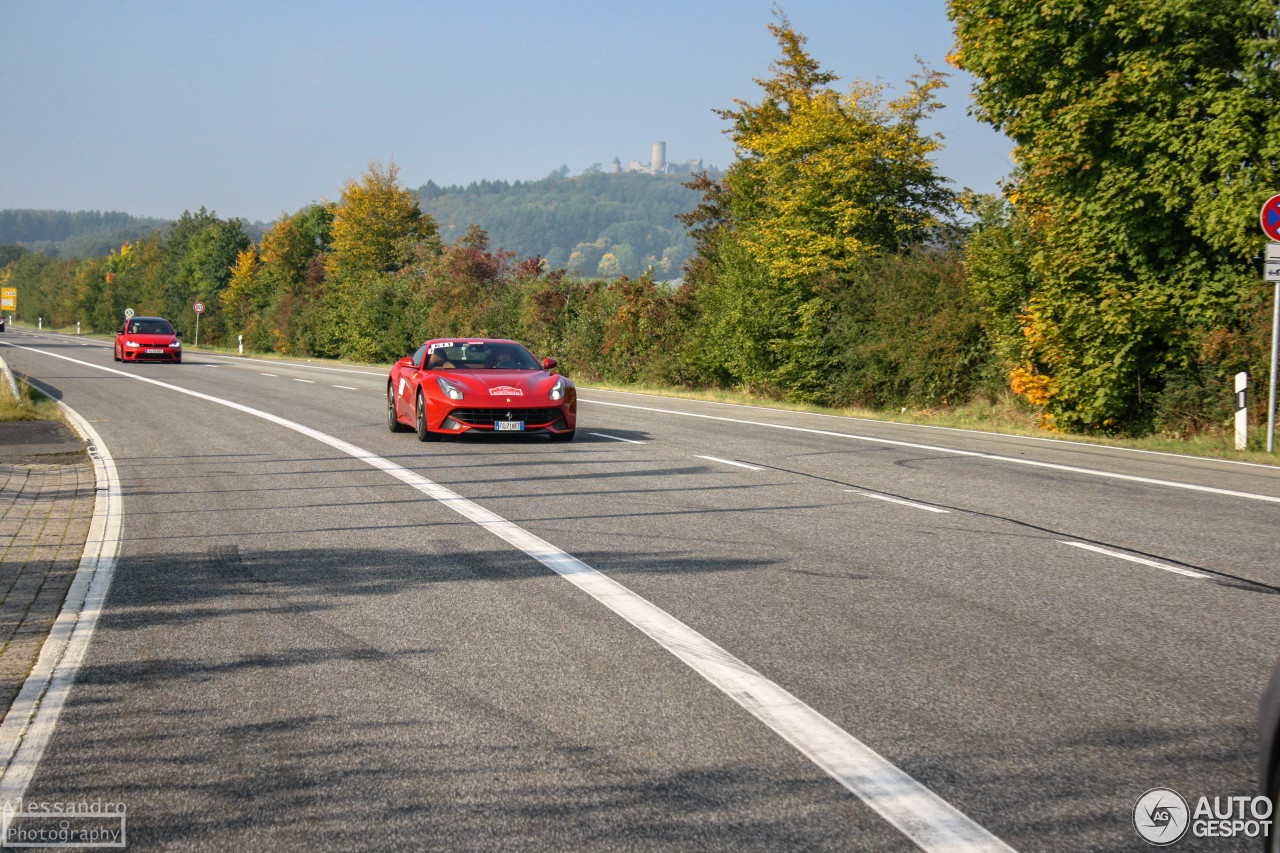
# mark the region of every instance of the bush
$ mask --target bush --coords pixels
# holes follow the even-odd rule
[[[901,255],[886,255],[866,260],[851,272],[828,281],[822,290],[831,307],[827,325],[837,361],[829,396],[834,404],[872,407],[957,405],[982,392],[997,393],[999,377],[978,306],[967,286],[961,253],[950,248],[928,248]]]

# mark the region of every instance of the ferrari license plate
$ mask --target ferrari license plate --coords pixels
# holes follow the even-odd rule
[[[522,431],[524,428],[524,422],[520,421],[495,421],[495,429],[498,431]]]
[[[162,349],[145,349],[146,354],[162,354],[166,351]]]

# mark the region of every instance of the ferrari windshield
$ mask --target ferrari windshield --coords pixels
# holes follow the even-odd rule
[[[525,347],[516,344],[460,341],[456,342],[439,342],[429,345],[426,369],[469,369],[536,370],[543,369]]]
[[[144,319],[140,320],[134,320],[129,323],[128,334],[164,335],[173,335],[173,329],[167,321],[162,319]]]

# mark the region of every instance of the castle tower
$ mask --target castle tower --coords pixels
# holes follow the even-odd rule
[[[666,169],[666,160],[665,153],[666,143],[662,141],[655,141],[653,144],[652,153],[651,170],[653,174],[665,173]]]

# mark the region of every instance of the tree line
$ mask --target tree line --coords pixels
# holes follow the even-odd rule
[[[517,250],[464,219],[487,198],[492,213],[605,180],[622,216],[645,176],[559,174],[538,182],[411,190],[400,185],[397,167],[377,163],[345,185],[338,202],[313,204],[272,223],[258,240],[245,235],[242,222],[202,210],[98,259],[58,259],[0,249],[0,281],[20,288],[24,315],[110,330],[126,306],[189,326],[193,300],[206,303],[201,340],[278,353],[387,362],[431,336],[488,335],[518,338],[583,380],[734,387],[770,397],[834,405],[937,406],[1014,394],[1052,429],[1102,433],[1185,432],[1223,427],[1230,414],[1230,375],[1243,368],[1264,382],[1270,293],[1257,272],[1256,210],[1277,187],[1280,61],[1274,6],[1259,0],[1228,0],[1208,7],[1175,0],[1084,0],[1075,4],[1023,4],[1013,0],[950,0],[958,41],[950,62],[976,75],[976,112],[1016,141],[1018,167],[1000,197],[954,191],[932,162],[940,141],[924,129],[946,75],[924,67],[896,93],[861,80],[839,89],[782,13],[770,27],[781,51],[755,100],[740,100],[720,111],[739,156],[726,172],[688,179],[681,223],[693,250],[678,284],[656,270],[611,276],[599,256],[594,269]],[[626,245],[649,260],[666,238],[640,229],[638,216],[605,224],[599,250]]]

